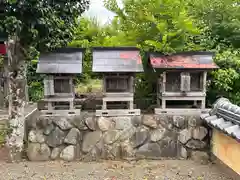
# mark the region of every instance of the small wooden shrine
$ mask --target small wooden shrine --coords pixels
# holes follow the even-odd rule
[[[41,105],[41,109],[39,105],[39,107],[42,113],[48,115],[55,115],[80,114],[80,109],[77,109],[74,103],[75,97],[73,79],[74,75],[82,73],[82,65],[83,49],[77,48],[62,48],[51,52],[40,55],[39,62],[37,68],[37,73],[45,74],[44,83],[44,98],[39,102]]]
[[[96,116],[113,116],[136,115],[140,115],[140,109],[134,109],[134,83],[135,73],[143,72],[143,67],[140,54],[139,49],[132,47],[113,47],[109,48],[99,47],[93,49],[93,64],[92,68],[93,72],[103,73],[103,102],[101,110],[96,110]]]
[[[169,113],[177,114],[178,113],[182,114],[193,113],[201,111],[205,109],[206,90],[207,82],[207,72],[214,69],[218,68],[213,61],[213,53],[209,52],[185,52],[166,56],[161,54],[154,53],[150,54],[150,63],[153,68],[159,74],[157,86],[157,95],[158,108],[154,109],[156,114]]]

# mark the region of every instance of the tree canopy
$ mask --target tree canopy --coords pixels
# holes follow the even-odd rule
[[[71,39],[73,34],[73,30],[77,22],[77,18],[85,11],[89,4],[89,0],[51,0],[47,1],[41,0],[3,0],[0,5],[1,9],[0,30],[1,33],[6,33],[9,35],[13,35],[19,37],[20,43],[23,47],[28,47],[30,46],[35,47],[40,50],[48,48],[53,48],[59,46],[66,45]]]

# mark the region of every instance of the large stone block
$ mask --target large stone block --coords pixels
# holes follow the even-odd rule
[[[59,158],[60,156],[60,154],[64,148],[64,146],[60,146],[60,147],[53,148],[51,154],[50,158],[53,160],[55,160]]]
[[[132,142],[134,148],[136,148],[144,144],[147,140],[149,136],[149,134],[148,130],[147,130],[143,128],[137,128],[135,133],[134,134],[131,138],[131,142]]]
[[[97,119],[93,116],[89,116],[91,117],[86,117],[85,119],[85,123],[90,130],[95,131],[97,127],[96,120]]]
[[[52,123],[47,126],[45,128],[43,134],[45,135],[49,135],[54,129],[55,127]]]
[[[131,145],[132,144],[128,141],[124,141],[126,142],[121,143],[121,154],[123,159],[127,159],[127,160],[131,159],[135,157],[135,151]]]
[[[120,144],[116,143],[117,144],[114,144],[110,146],[105,144],[101,154],[101,158],[109,160],[113,160],[120,159],[121,153],[121,148]]]
[[[186,148],[187,147],[194,150],[199,150],[203,149],[207,146],[206,142],[198,140],[194,140],[192,139],[186,144]]]
[[[31,143],[28,144],[27,153],[28,159],[31,161],[45,161],[49,160],[49,159],[51,152],[51,151],[47,144]]]
[[[55,117],[53,121],[53,123],[57,125],[60,129],[64,130],[68,130],[72,128],[73,127],[71,123],[69,122],[67,117]]]
[[[29,142],[38,143],[44,143],[45,140],[45,136],[44,136],[42,131],[40,130],[31,130],[28,135],[28,140]]]
[[[37,126],[42,129],[46,128],[48,125],[52,123],[53,118],[49,116],[40,116],[36,121]]]
[[[66,161],[73,161],[75,157],[75,146],[71,145],[69,146],[68,146],[62,150],[61,155],[60,153],[60,158]]]
[[[173,125],[177,127],[178,128],[184,128],[185,127],[185,123],[186,121],[184,116],[178,116],[174,115],[173,118]]]
[[[133,116],[132,119],[132,125],[136,127],[138,127],[142,125],[142,116]]]
[[[109,118],[103,117],[99,117],[97,121],[98,126],[100,130],[104,132],[114,128],[114,122]]]
[[[166,129],[162,127],[162,128],[152,130],[150,133],[150,139],[152,142],[156,142],[159,141],[165,137],[167,130]]]
[[[101,157],[101,150],[96,147],[93,148],[84,156],[82,160],[86,162],[94,161],[98,161]]]
[[[159,156],[164,157],[177,157],[178,153],[178,145],[177,140],[174,140],[170,137],[166,137],[157,143],[159,144],[161,151],[161,155]]]
[[[92,132],[89,132],[83,137],[82,150],[84,153],[87,153],[91,151],[92,148],[93,150],[93,148],[100,140],[102,136],[102,132],[100,131],[96,131]]]
[[[68,117],[68,120],[70,123],[81,131],[82,130],[87,130],[88,128],[85,123],[86,114],[84,112],[83,114],[75,116],[72,116]]]
[[[205,127],[201,126],[199,127],[197,127],[193,129],[193,138],[199,140],[203,140],[206,136],[208,133],[208,131]]]
[[[202,124],[203,121],[199,118],[201,117],[191,116],[189,116],[188,119],[188,126],[191,127],[196,127]]]
[[[183,129],[185,130],[180,131],[178,138],[179,142],[183,143],[181,144],[186,144],[192,137],[192,129]]]
[[[181,145],[180,151],[180,155],[182,158],[187,159],[188,157],[188,152],[186,148],[182,146]]]
[[[105,144],[112,144],[116,142],[119,138],[120,136],[120,132],[117,130],[109,130],[111,131],[107,131],[104,135],[103,139]]]
[[[144,115],[143,118],[143,125],[144,125],[151,128],[155,128],[156,129],[158,125],[157,122],[156,118],[152,115]]]
[[[136,157],[142,159],[156,159],[161,157],[161,148],[158,143],[148,143],[146,144],[145,144],[136,150]]]
[[[129,127],[131,128],[127,128],[121,131],[120,132],[119,142],[120,141],[122,142],[128,140],[133,136],[136,131],[137,128],[133,126]]]
[[[68,133],[65,139],[64,138],[64,143],[72,145],[75,145],[81,141],[79,140],[82,140],[81,134],[79,130],[76,128],[72,128]]]
[[[50,147],[56,147],[62,144],[64,140],[66,135],[65,132],[63,132],[60,128],[56,127],[49,135],[48,137],[47,135],[46,142]]]
[[[173,120],[172,116],[162,115],[157,115],[156,118],[160,125],[165,128],[169,130],[171,130],[173,127]]]
[[[133,125],[132,126],[132,121],[131,117],[113,117],[112,119],[115,123],[115,128],[118,130],[123,130],[131,128]]]

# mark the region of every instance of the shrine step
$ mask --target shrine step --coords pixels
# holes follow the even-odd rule
[[[104,116],[108,117],[109,116],[139,116],[141,114],[141,110],[139,109],[114,109],[110,110],[112,109],[108,109],[106,110],[96,110],[96,116]]]
[[[168,108],[164,109],[160,108],[156,108],[154,109],[155,113],[155,114],[159,114],[159,115],[163,114],[176,115],[199,115],[203,113],[206,113],[210,111],[210,109],[197,109],[191,108],[193,109],[189,108]]]
[[[56,103],[52,103],[52,109],[55,110],[71,110],[70,104],[66,104],[66,101],[64,104],[58,103],[58,104]],[[41,101],[39,102],[38,102],[37,106],[39,111],[44,110],[49,110],[50,112],[50,109],[48,109],[48,102],[45,102]],[[73,106],[73,110],[76,109],[81,109],[82,107],[81,105],[77,104]]]
[[[79,109],[73,109],[71,110],[42,110],[40,111],[41,115],[48,116],[60,116],[75,115],[79,115],[81,114],[81,110]]]

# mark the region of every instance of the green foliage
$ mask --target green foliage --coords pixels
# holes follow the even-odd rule
[[[201,35],[198,37],[193,37],[195,43],[200,45],[203,50],[210,50],[216,52],[216,56],[215,61],[221,69],[216,71],[212,73],[212,83],[209,88],[208,98],[211,103],[215,101],[216,97],[223,96],[229,98],[233,102],[240,105],[240,96],[239,92],[240,76],[239,72],[240,58],[240,8],[238,0],[200,0],[198,1],[191,1],[189,4],[189,13],[195,18],[198,25],[201,30]]]
[[[120,29],[125,32],[125,37],[129,42],[133,42],[141,47],[145,50],[152,50],[167,53],[173,52],[180,51],[184,50],[184,46],[188,39],[189,35],[194,35],[199,33],[198,28],[194,25],[193,18],[188,14],[186,9],[187,5],[185,1],[175,0],[123,0],[123,9],[117,6],[116,0],[106,0],[105,3],[107,8],[112,11],[116,13],[118,18],[121,25]]]
[[[73,30],[76,24],[76,18],[83,13],[88,6],[89,2],[88,0],[71,0],[73,1],[63,0],[48,1],[38,0],[21,0],[15,1],[3,0],[0,5],[4,8],[0,16],[5,17],[0,19],[0,32],[5,32],[11,35],[17,36],[20,40],[21,44],[24,48],[32,46],[33,47],[37,47],[38,50],[46,49],[50,49],[56,47],[61,46],[67,43],[72,38]]]

